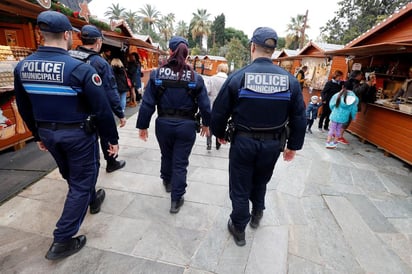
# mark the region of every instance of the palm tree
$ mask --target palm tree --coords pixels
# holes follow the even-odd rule
[[[157,27],[158,21],[161,14],[159,11],[157,11],[155,7],[153,7],[149,4],[145,4],[144,7],[139,9],[139,11],[138,11],[142,18],[143,28],[144,31],[145,29],[146,34],[150,34],[150,33],[154,32],[154,27]]]
[[[159,20],[158,25],[159,32],[163,35],[165,44],[167,44],[167,42],[169,39],[173,34],[173,24],[175,19],[175,15],[172,13],[167,14],[169,15],[164,16]]]
[[[302,15],[298,14],[296,18],[291,17],[291,21],[288,25],[287,23],[287,27],[286,31],[290,33],[287,35],[288,41],[292,45],[291,49],[297,49],[299,46],[299,42],[303,37],[305,20],[305,15]],[[305,28],[310,28],[307,24]]]
[[[137,15],[137,13],[130,10],[128,11],[123,13],[122,15],[125,19],[125,20],[131,29],[133,33],[135,33],[139,31],[140,23],[140,19]]]
[[[208,11],[205,9],[197,9],[197,13],[193,13],[193,20],[192,18],[191,24],[193,27],[191,32],[193,41],[194,39],[195,41],[198,36],[199,38],[199,44],[203,49],[203,38],[206,38],[206,42],[207,40],[207,36],[211,34],[211,21],[209,20],[210,14],[206,12]]]
[[[119,6],[121,5],[117,4],[112,4],[112,6],[108,7],[106,13],[105,11],[104,16],[108,17],[111,20],[118,20],[123,18],[123,16],[122,15],[125,10],[126,9]]]
[[[182,20],[177,23],[176,31],[176,35],[181,36],[186,38],[189,31],[189,26]]]

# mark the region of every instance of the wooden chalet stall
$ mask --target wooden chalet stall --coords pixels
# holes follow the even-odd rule
[[[391,102],[393,96],[408,76],[409,67],[412,66],[412,3],[409,3],[402,9],[349,43],[343,49],[327,52],[337,58],[346,58],[350,69],[354,63],[366,74],[374,71],[377,76],[378,97],[376,102],[371,104],[362,103],[362,111],[358,113],[356,120],[352,122],[348,130],[362,140],[369,142],[384,150],[385,154],[393,155],[411,165],[412,161],[412,104],[395,104]],[[331,70],[335,69],[334,63]],[[400,107],[407,110],[402,111]]]
[[[294,75],[295,73],[295,69],[299,67],[300,67],[301,61],[299,58],[295,58],[298,53],[298,51],[297,50],[293,50],[283,49],[282,51],[278,52],[275,51],[273,55],[272,56],[272,60],[274,64],[276,64],[286,70],[290,73]]]
[[[338,45],[322,43],[317,43],[310,41],[298,54],[301,60],[301,66],[296,68],[295,73],[296,75],[297,70],[306,65],[308,69],[305,76],[305,83],[303,91],[302,90],[305,102],[309,102],[312,95],[316,95],[320,96],[321,91],[328,80],[330,74],[331,64],[331,59],[324,53],[328,50],[335,49],[339,49],[343,47],[342,45]]]
[[[227,65],[227,61],[226,58],[220,56],[206,55],[205,56],[201,55],[196,55],[198,56],[189,56],[187,60],[188,63],[192,65],[196,72],[200,74],[208,76],[212,76],[216,74],[217,72],[217,66],[222,63],[226,63]]]
[[[0,2],[0,151],[12,147],[16,149],[23,147],[26,140],[32,139],[32,134],[28,129],[20,116],[15,102],[14,89],[14,78],[13,71],[18,62],[36,50],[38,46],[42,43],[39,31],[36,26],[37,17],[39,13],[51,8],[42,4],[45,1],[39,1],[36,3],[24,0],[4,0]],[[72,25],[78,28],[87,23],[84,20],[73,17],[69,17]]]

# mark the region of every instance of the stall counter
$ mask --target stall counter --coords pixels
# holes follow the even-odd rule
[[[384,151],[385,155],[392,155],[402,160],[412,166],[412,114],[407,113],[378,104],[363,104],[361,109],[363,110],[357,114],[356,120],[351,123],[348,131],[357,136],[363,141],[368,141]]]

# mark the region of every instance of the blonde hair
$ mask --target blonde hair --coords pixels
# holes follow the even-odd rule
[[[124,66],[122,62],[119,58],[113,58],[111,62],[111,66],[116,67],[124,67]]]
[[[218,65],[217,68],[217,72],[221,72],[228,73],[228,65],[226,63],[222,63]]]

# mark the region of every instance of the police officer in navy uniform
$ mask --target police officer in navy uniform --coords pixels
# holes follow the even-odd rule
[[[118,152],[118,134],[116,124],[102,86],[101,79],[93,67],[71,57],[67,51],[72,45],[72,27],[67,17],[61,13],[53,11],[44,11],[37,17],[37,22],[44,40],[44,46],[40,46],[38,50],[17,65],[14,72],[15,82],[14,81],[16,99],[19,111],[22,117],[31,131],[40,149],[51,153],[57,164],[62,177],[67,180],[69,188],[62,214],[56,225],[54,232],[54,241],[46,255],[47,260],[55,260],[69,256],[79,251],[86,244],[86,236],[82,235],[75,237],[90,205],[90,213],[98,213],[105,196],[103,188],[96,192],[95,188],[99,169],[99,152],[98,139],[95,128],[110,142],[108,153],[115,156]]]
[[[161,177],[167,193],[171,191],[171,204],[170,213],[177,213],[184,202],[187,174],[187,167],[189,163],[189,157],[196,138],[196,131],[197,123],[194,116],[199,108],[202,117],[201,136],[209,135],[210,111],[210,103],[202,76],[196,73],[190,65],[186,64],[186,58],[188,54],[188,41],[181,36],[173,36],[169,42],[170,56],[166,64],[151,72],[150,76],[139,112],[136,126],[139,130],[139,136],[142,140],[147,141],[149,124],[156,107],[158,116],[156,120],[155,132],[161,151]]]
[[[271,178],[277,160],[283,149],[283,142],[286,136],[286,123],[291,130],[283,154],[284,160],[289,161],[293,159],[297,150],[301,149],[304,141],[306,122],[304,102],[298,81],[294,76],[278,66],[272,63],[271,56],[276,47],[277,35],[273,29],[266,27],[259,27],[254,32],[250,44],[252,63],[230,75],[222,87],[213,105],[211,125],[211,130],[221,143],[225,143],[225,130],[230,117],[233,122],[234,132],[231,136],[231,142],[229,154],[229,190],[232,203],[232,210],[228,224],[228,229],[238,246],[246,245],[245,236],[245,229],[250,220],[251,228],[257,228],[263,215],[265,204],[266,185]],[[252,204],[252,212],[249,208],[249,199]]]
[[[84,25],[81,30],[81,38],[83,45],[78,47],[77,50],[70,50],[69,52],[72,57],[88,63],[94,67],[102,79],[103,86],[113,112],[120,120],[120,127],[125,126],[126,122],[125,116],[120,104],[120,99],[115,77],[111,65],[102,57],[99,54],[104,37],[100,30],[96,27],[92,25]],[[107,163],[106,166],[106,172],[113,172],[124,167],[126,163],[124,160],[116,160],[114,156],[109,155],[108,151],[109,141],[104,136],[100,136],[100,141],[102,152]]]

